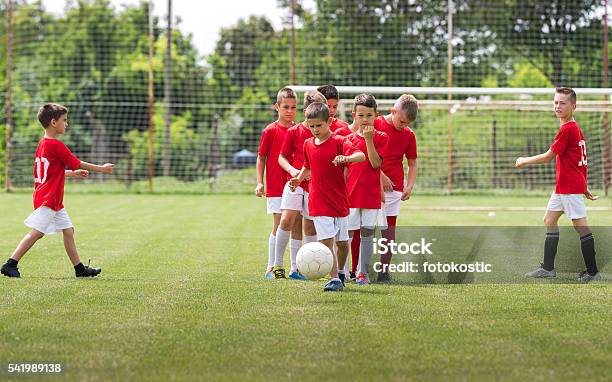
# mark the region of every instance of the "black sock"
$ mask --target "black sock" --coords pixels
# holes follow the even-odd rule
[[[581,237],[581,247],[582,253],[587,270],[587,271],[591,276],[595,275],[598,271],[595,258],[595,248],[594,239],[592,233],[590,233]]]
[[[76,272],[80,273],[85,271],[85,266],[81,263],[80,263],[76,265],[75,264],[74,268]]]
[[[16,267],[18,263],[19,262],[13,259],[9,258],[7,262],[5,263],[9,266],[12,267]]]
[[[548,271],[552,271],[554,269],[554,265],[555,257],[557,252],[557,248],[559,240],[559,232],[547,232],[544,247],[544,259],[543,268]]]

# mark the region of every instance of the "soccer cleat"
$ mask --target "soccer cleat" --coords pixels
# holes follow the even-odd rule
[[[345,281],[346,277],[345,273],[339,273],[339,278],[341,281],[343,286],[346,286]]]
[[[87,266],[84,266],[84,270],[80,272],[75,270],[75,273],[76,277],[94,277],[101,273],[101,268],[92,268],[89,266],[90,262],[89,261]]]
[[[266,271],[265,275],[265,279],[272,280],[270,279],[274,279],[274,274],[272,270],[267,270],[269,271]]]
[[[600,273],[598,271],[595,275],[591,275],[586,271],[585,271],[581,273],[580,272],[578,280],[583,282],[600,281],[601,281],[602,278]]]
[[[338,278],[334,278],[329,281],[324,287],[324,291],[340,291],[344,288],[342,283],[340,279]]]
[[[20,276],[20,272],[19,272],[17,267],[14,267],[9,265],[5,263],[6,264],[3,264],[0,270],[2,275],[9,277],[14,277],[19,278]]]
[[[352,272],[352,270],[349,275],[349,280],[351,281],[355,281],[356,279],[356,272]]]
[[[368,275],[367,275],[360,272],[357,275],[356,280],[356,284],[359,285],[365,285],[369,284],[369,280]]]
[[[306,280],[306,277],[303,275],[298,272],[300,271],[294,271],[290,273],[289,277],[290,279],[299,280]]]
[[[393,280],[389,272],[379,272],[377,278],[377,283],[391,283]]]
[[[284,269],[279,267],[280,266],[275,266],[273,270],[274,278],[277,279],[286,279],[285,272],[285,270]]]
[[[525,276],[529,277],[538,278],[552,278],[556,277],[556,272],[554,269],[550,271],[547,270],[543,268],[543,264],[541,264],[540,268],[537,269],[531,272],[525,274]]]

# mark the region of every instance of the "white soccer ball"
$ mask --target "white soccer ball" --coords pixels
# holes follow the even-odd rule
[[[333,255],[329,248],[320,242],[311,242],[302,246],[299,250],[297,256],[297,266],[300,273],[310,280],[315,280],[326,276],[330,273],[333,263]]]

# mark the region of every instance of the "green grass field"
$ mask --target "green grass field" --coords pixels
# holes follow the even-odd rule
[[[264,201],[247,195],[209,196],[180,195],[68,194],[65,202],[76,228],[77,242],[82,259],[104,269],[99,279],[76,280],[58,235],[44,238],[20,263],[21,279],[0,278],[3,303],[0,312],[0,379],[24,380],[23,376],[7,376],[7,363],[27,362],[64,363],[63,380],[129,380],[152,381],[185,380],[257,380],[291,378],[302,380],[467,380],[570,380],[609,381],[612,358],[612,288],[609,282],[588,285],[537,283],[514,284],[394,285],[349,286],[340,294],[323,294],[321,282],[266,281],[263,276],[271,218],[265,215]],[[398,224],[417,226],[455,225],[540,226],[546,197],[415,196],[404,207]],[[0,251],[7,257],[27,230],[21,223],[31,209],[31,194],[0,194]],[[609,198],[588,204],[590,225],[612,226]],[[440,207],[491,207],[448,211]],[[527,211],[511,210],[517,207],[530,207]]]

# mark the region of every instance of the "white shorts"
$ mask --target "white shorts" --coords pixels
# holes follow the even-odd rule
[[[338,241],[349,241],[348,226],[348,217],[336,217],[316,216],[313,218],[318,241],[331,238],[335,238]]]
[[[27,227],[34,229],[44,234],[54,234],[63,230],[74,227],[71,220],[65,208],[64,208],[59,211],[55,211],[50,208],[43,206],[41,206],[30,214],[24,223]]]
[[[266,198],[267,208],[267,213],[270,214],[280,214],[281,212],[281,202],[282,198],[280,197],[268,197]]]
[[[561,194],[553,193],[550,198],[547,207],[547,211],[563,211],[569,219],[578,219],[586,217],[586,207],[584,201],[584,194]]]
[[[400,204],[401,200],[402,192],[393,190],[395,191],[384,192],[385,197],[385,201],[383,207],[384,216],[398,216],[400,211]]]
[[[305,191],[302,187],[297,187],[295,191],[291,191],[287,182],[284,187],[282,199],[280,208],[282,210],[286,209],[291,210],[300,211],[304,218],[311,220],[313,220],[308,211],[308,197],[309,193]]]
[[[382,209],[372,209],[350,208],[350,214],[348,218],[348,230],[357,230],[362,227],[374,229],[376,227],[381,227],[382,230],[387,228],[386,218],[383,213]]]

